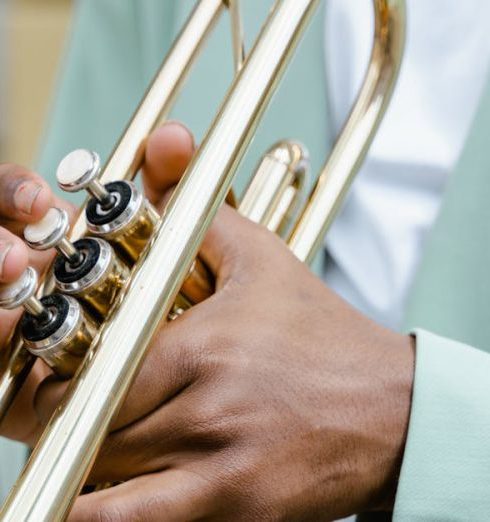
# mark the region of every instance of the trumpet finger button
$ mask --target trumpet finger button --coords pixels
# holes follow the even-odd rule
[[[59,164],[57,170],[56,175],[59,186],[64,190],[69,192],[73,192],[86,189],[91,182],[97,178],[100,168],[100,160],[98,155],[94,152],[84,149],[76,149],[65,156]]]
[[[66,191],[72,192],[87,188],[91,181],[97,178],[100,168],[100,160],[97,153],[84,149],[76,149],[65,156],[59,164],[57,170],[56,175],[59,186]]]
[[[42,220],[36,223],[27,225],[24,230],[24,237],[29,246],[35,249],[48,249],[54,247],[63,239],[67,232],[69,227],[69,220],[66,211],[58,208],[50,208]]]
[[[80,265],[83,261],[83,257],[81,253],[66,237],[69,227],[69,220],[67,212],[58,208],[51,208],[40,222],[26,226],[24,233],[24,237],[31,248],[38,250],[44,250],[55,247],[62,256],[67,259],[70,264],[74,266]]]
[[[0,308],[9,309],[14,309],[25,304],[29,299],[33,297],[36,291],[38,280],[37,273],[32,267],[28,267],[17,281],[7,284],[0,284]]]
[[[74,192],[85,189],[106,208],[111,207],[114,203],[114,198],[100,182],[98,178],[100,171],[100,159],[97,153],[84,149],[76,149],[65,156],[59,164],[56,173],[58,184],[63,190],[70,192]]]

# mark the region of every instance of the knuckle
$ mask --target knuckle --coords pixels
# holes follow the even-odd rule
[[[186,421],[187,425],[186,434],[189,442],[210,449],[220,449],[229,445],[232,441],[236,439],[240,425],[239,416],[233,405],[227,400],[220,397],[213,396],[207,400],[200,400],[187,411],[188,415]]]
[[[6,188],[5,185],[9,188],[13,185],[14,186],[18,185],[19,183],[32,177],[32,174],[26,169],[20,166],[15,164],[8,163],[0,165],[0,179],[3,186],[2,188]]]
[[[100,450],[97,458],[97,462],[99,463],[113,460],[115,458],[120,457],[126,453],[128,449],[128,442],[127,437],[121,434],[116,433],[114,434],[110,434],[104,442]]]
[[[92,514],[86,520],[86,522],[130,522],[131,519],[130,516],[122,511],[121,507],[113,503],[109,504],[101,504],[95,507],[95,509]]]
[[[13,206],[13,197],[17,188],[26,178],[25,172],[16,165],[8,164],[2,166],[0,173],[0,200],[7,206]]]

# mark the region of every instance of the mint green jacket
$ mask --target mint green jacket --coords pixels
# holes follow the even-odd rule
[[[398,521],[429,520],[490,520],[490,354],[490,319],[485,315],[489,312],[490,284],[490,176],[490,84],[488,85],[462,157],[448,184],[440,217],[427,245],[425,256],[409,307],[406,329],[424,328],[417,331],[417,346],[415,382],[409,431],[396,500],[394,519]],[[87,147],[107,155],[180,27],[193,3],[173,0],[84,0],[78,4],[72,34],[39,165],[41,173],[52,183],[57,162],[72,148]],[[323,52],[324,13],[320,10],[315,16],[311,29],[305,37],[240,169],[236,188],[240,190],[260,155],[277,139],[293,137],[307,144],[311,154],[313,171],[317,171],[332,144]],[[200,140],[232,77],[231,46],[227,16],[221,20],[172,115],[186,123]],[[246,0],[243,4],[248,48],[271,3],[260,0]]]

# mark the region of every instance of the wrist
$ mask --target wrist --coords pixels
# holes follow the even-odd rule
[[[373,484],[371,499],[368,509],[372,511],[389,511],[393,509],[407,436],[410,414],[413,386],[415,363],[415,339],[411,336],[390,333],[392,339],[387,339],[389,355],[389,371],[387,371],[384,397],[379,397],[380,432],[378,436],[385,442],[379,449],[384,453],[382,457],[374,454],[370,457],[374,466],[378,462],[378,473],[373,475],[377,477]]]

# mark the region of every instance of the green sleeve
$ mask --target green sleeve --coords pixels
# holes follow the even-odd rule
[[[38,170],[56,190],[55,171],[57,165],[64,155],[76,148],[86,148],[97,151],[103,159],[107,157],[145,91],[162,58],[168,50],[174,29],[173,0],[147,0],[141,5],[129,0],[85,0],[77,3],[61,74],[52,105],[38,163]]]
[[[490,508],[490,354],[418,329],[417,333],[416,364],[412,408],[407,441],[397,493],[394,516],[396,522],[425,520],[438,521],[489,521]]]

